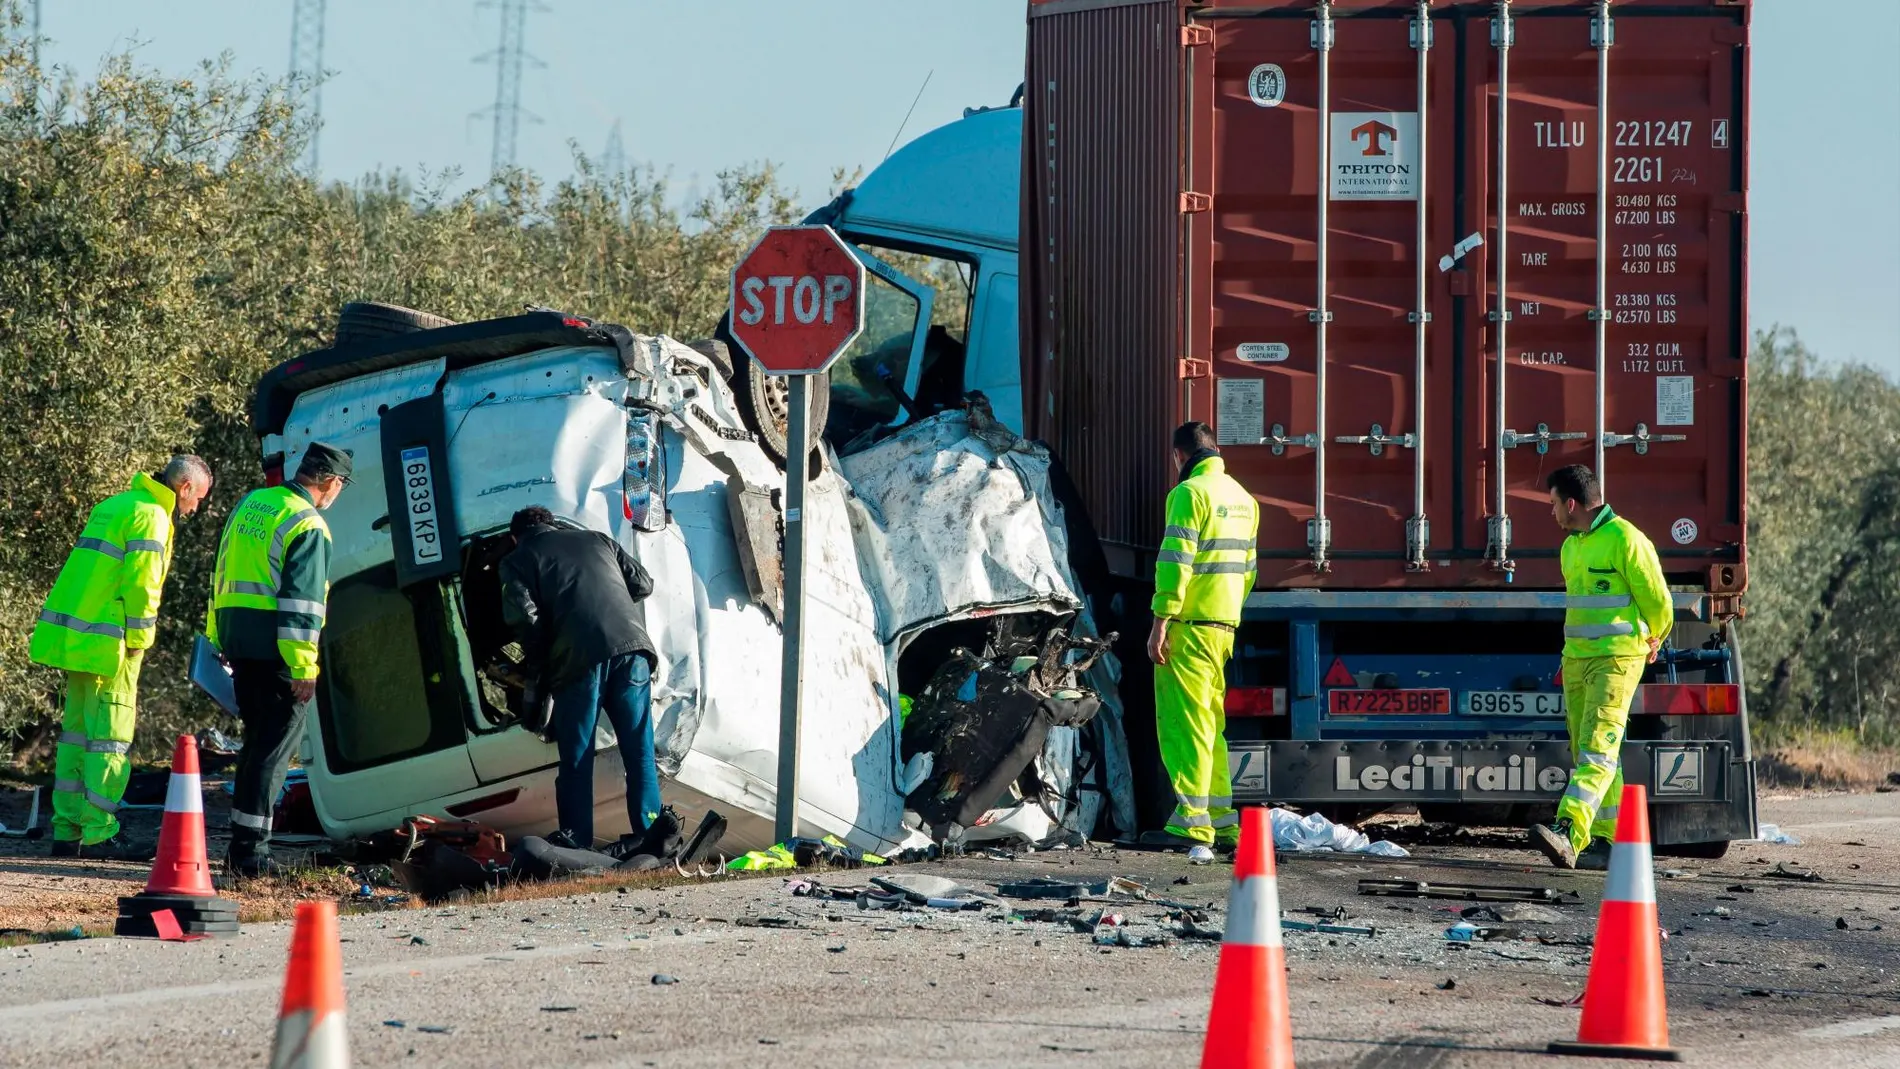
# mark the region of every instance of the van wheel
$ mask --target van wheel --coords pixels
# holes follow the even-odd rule
[[[344,305],[339,313],[335,345],[339,347],[371,340],[454,325],[455,321],[438,315],[404,307],[376,302],[352,302]]]
[[[785,376],[769,376],[731,343],[727,317],[722,316],[715,333],[716,339],[736,350],[728,354],[733,366],[731,382],[741,416],[749,430],[755,434],[766,453],[781,464],[786,460],[788,446],[789,384]],[[816,449],[825,429],[830,407],[829,374],[810,377],[809,422],[812,448]]]
[[[1660,845],[1654,847],[1653,851],[1656,855],[1701,860],[1718,860],[1725,856],[1730,846],[1730,840]]]

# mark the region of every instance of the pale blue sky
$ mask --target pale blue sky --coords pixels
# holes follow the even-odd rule
[[[547,9],[528,18],[527,49],[548,64],[525,72],[523,104],[545,121],[521,127],[518,162],[547,174],[566,174],[570,139],[597,154],[620,119],[627,159],[670,170],[682,188],[725,167],[770,158],[809,202],[824,196],[834,166],[873,166],[881,159],[927,72],[935,71],[904,133],[906,139],[957,117],[965,106],[1004,103],[1022,77],[1024,0],[545,0]],[[1751,324],[1791,324],[1827,359],[1864,361],[1900,373],[1900,0],[1756,0],[1754,22]],[[491,125],[468,115],[493,101],[495,70],[471,61],[497,42],[496,12],[467,0],[329,0],[322,171],[345,180],[379,167],[438,171],[455,166],[473,183],[489,172]],[[280,75],[288,65],[290,0],[41,0],[48,61],[89,74],[103,55],[137,41],[143,63],[180,73],[202,58],[228,49],[241,70]]]

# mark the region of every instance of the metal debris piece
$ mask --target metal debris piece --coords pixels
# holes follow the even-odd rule
[[[1438,990],[1447,991],[1454,990],[1456,986],[1455,978],[1448,978],[1441,983],[1435,985]]]
[[[423,1033],[445,1035],[453,1034],[454,1030],[453,1026],[427,1025],[417,1026],[417,1031]]]
[[[753,917],[742,917],[734,918],[732,923],[737,926],[746,927],[786,929],[806,928],[806,925],[792,918],[775,916]]]
[[[1787,879],[1805,882],[1826,882],[1824,878],[1817,872],[1813,870],[1791,865],[1786,862],[1777,863],[1776,867],[1762,875],[1767,878]]]
[[[1028,899],[1068,899],[1095,896],[1107,893],[1111,881],[1104,881],[1088,883],[1044,877],[1036,877],[1026,881],[997,884],[998,893],[1010,897]]]
[[[679,983],[677,978],[667,974],[654,974],[651,979],[651,984],[655,986],[660,986],[673,985]]]
[[[1474,901],[1563,903],[1565,897],[1553,888],[1503,885],[1474,885],[1391,879],[1363,879],[1358,882],[1358,893],[1365,895],[1457,899]]]

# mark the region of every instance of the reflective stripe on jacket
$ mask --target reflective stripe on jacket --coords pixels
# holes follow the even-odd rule
[[[320,636],[326,613],[331,536],[327,525],[301,486],[291,484],[252,491],[234,510],[221,536],[213,577],[212,599],[205,634],[228,657],[260,660],[281,659],[289,668],[292,679],[316,679]]]
[[[1572,532],[1562,543],[1560,559],[1566,587],[1566,605],[1564,657],[1648,656],[1648,639],[1664,640],[1673,626],[1673,604],[1655,547],[1639,529],[1604,505],[1588,531]]]
[[[42,608],[30,639],[29,656],[37,664],[108,677],[116,675],[127,649],[146,649],[153,644],[162,590],[171,557],[174,492],[146,473],[136,473],[127,490],[104,500],[93,509]]]
[[[1224,460],[1216,455],[1198,462],[1187,479],[1170,491],[1166,506],[1166,527],[1158,555],[1152,612],[1158,617],[1237,624],[1257,571],[1256,546],[1258,511],[1256,500],[1236,480],[1225,474]]]

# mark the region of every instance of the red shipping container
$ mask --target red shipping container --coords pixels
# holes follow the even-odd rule
[[[1672,581],[1731,596],[1744,588],[1747,0],[1556,2],[1037,0],[1029,10],[1023,213],[1025,410],[1031,429],[1066,461],[1119,575],[1149,580],[1172,471],[1167,434],[1188,417],[1215,425],[1231,472],[1262,502],[1260,587],[1421,588],[1559,587],[1558,542],[1543,480],[1553,468],[1583,462],[1602,472],[1608,501],[1655,540]]]

